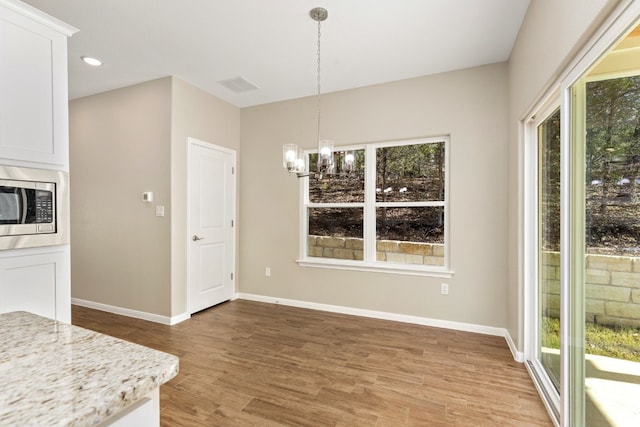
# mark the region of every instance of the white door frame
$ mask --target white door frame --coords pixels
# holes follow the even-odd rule
[[[235,150],[210,143],[191,137],[187,137],[187,168],[186,172],[187,178],[187,185],[186,189],[187,193],[187,216],[185,232],[186,246],[186,261],[185,265],[186,275],[185,298],[187,315],[191,315],[191,308],[189,293],[191,279],[189,269],[189,260],[192,255],[191,246],[189,243],[189,239],[192,234],[191,232],[192,224],[190,224],[191,212],[190,204],[191,174],[191,155],[193,146],[198,146],[231,154],[233,163],[232,196],[232,217],[234,222],[231,245],[232,246],[231,257],[234,291],[234,295],[237,295],[236,278],[236,243],[237,237],[236,233],[237,227],[237,217],[236,213],[237,195],[237,154]]]

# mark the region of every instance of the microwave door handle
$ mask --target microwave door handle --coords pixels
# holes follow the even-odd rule
[[[28,209],[28,201],[26,191],[23,187],[20,190],[22,198],[22,216],[20,224],[25,224],[26,222],[27,213]]]

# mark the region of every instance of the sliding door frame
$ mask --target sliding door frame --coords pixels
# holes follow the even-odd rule
[[[560,396],[553,383],[548,376],[539,356],[540,342],[540,298],[539,287],[540,283],[539,266],[539,183],[539,126],[551,116],[560,106],[559,92],[555,91],[529,119],[525,125],[525,185],[527,189],[525,196],[525,260],[525,289],[527,301],[525,308],[527,326],[525,330],[525,357],[526,365],[540,394],[546,396],[543,400],[548,411],[554,415],[555,419],[559,419],[560,407]]]
[[[561,140],[561,328],[561,412],[560,422],[562,426],[582,426],[586,424],[585,413],[585,303],[584,280],[585,264],[585,127],[586,105],[586,76],[616,43],[636,26],[640,17],[640,2],[624,1],[601,28],[599,35],[585,47],[584,53],[580,59],[561,81],[560,87],[561,95]]]
[[[524,135],[523,164],[523,222],[524,226],[522,283],[524,287],[524,338],[526,366],[555,424],[568,427],[585,425],[584,355],[584,184],[584,102],[575,102],[579,97],[584,101],[584,77],[617,41],[631,31],[640,18],[640,1],[622,0],[574,59],[524,117],[520,123],[520,129]],[[554,397],[553,386],[539,363],[535,362],[539,344],[537,283],[538,279],[538,228],[537,196],[538,192],[537,171],[537,123],[536,116],[547,117],[559,101],[561,120],[561,256],[560,296],[561,312],[561,376],[559,397]]]

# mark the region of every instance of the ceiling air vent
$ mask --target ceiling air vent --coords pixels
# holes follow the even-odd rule
[[[244,78],[239,76],[234,78],[218,81],[218,83],[226,87],[232,91],[236,93],[241,93],[249,91],[258,89],[258,87]]]

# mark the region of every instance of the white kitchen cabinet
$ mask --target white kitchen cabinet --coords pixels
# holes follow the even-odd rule
[[[25,311],[67,323],[71,323],[69,245],[64,245],[45,248],[23,249],[11,251],[0,251],[0,313],[15,311]]]
[[[67,39],[76,29],[18,0],[0,0],[0,165],[68,171],[68,97],[67,74]],[[71,321],[70,271],[70,246],[66,245],[24,249],[0,250],[0,313],[19,310],[23,310],[68,323]],[[58,221],[68,221],[68,205],[58,207]]]
[[[97,427],[156,427],[160,425],[159,388],[156,388],[145,397],[139,400],[128,407],[99,424]]]
[[[68,171],[68,99],[67,76],[67,38],[77,30],[21,2],[14,0],[0,0],[0,164],[22,166],[28,163],[36,167],[54,166]]]

